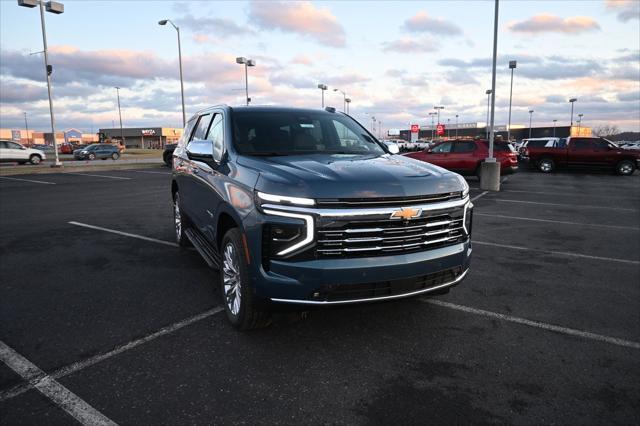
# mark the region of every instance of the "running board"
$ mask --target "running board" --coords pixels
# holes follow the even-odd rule
[[[220,263],[220,257],[217,250],[203,237],[201,233],[191,228],[187,228],[185,231],[185,234],[188,238],[194,247],[206,262],[210,268],[218,270]]]

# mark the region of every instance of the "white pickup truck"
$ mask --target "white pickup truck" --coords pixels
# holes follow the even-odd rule
[[[19,143],[8,140],[0,140],[0,162],[17,162],[20,164],[24,164],[28,162],[35,165],[40,164],[46,157],[43,151],[25,147]]]

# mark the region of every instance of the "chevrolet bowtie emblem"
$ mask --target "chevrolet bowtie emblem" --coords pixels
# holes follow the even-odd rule
[[[394,211],[391,215],[391,219],[397,219],[410,220],[408,219],[419,217],[421,214],[421,209],[411,208],[402,208],[399,210]]]

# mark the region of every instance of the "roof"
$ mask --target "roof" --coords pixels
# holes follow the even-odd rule
[[[232,107],[228,105],[222,104],[220,105],[213,105],[198,111],[198,113],[206,111],[211,109],[218,108],[228,109],[232,111],[255,112],[291,112],[293,111],[306,114],[315,113],[313,114],[322,113],[330,114],[330,112],[320,108],[316,109],[308,108],[291,107],[287,106],[261,105],[237,106]],[[335,112],[340,112],[336,110]]]

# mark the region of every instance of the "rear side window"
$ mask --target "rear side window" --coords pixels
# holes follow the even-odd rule
[[[3,141],[0,141],[0,148],[7,148],[8,146],[7,147],[7,142]]]
[[[530,148],[540,148],[545,147],[548,141],[544,140],[532,140],[527,143],[527,147]]]
[[[476,148],[476,146],[474,142],[470,141],[467,141],[463,142],[457,142],[455,143],[453,148],[453,152],[458,153],[464,153],[473,152]]]
[[[196,127],[193,137],[193,139],[203,140],[205,139],[211,122],[212,116],[211,114],[206,114],[201,116]]]
[[[587,150],[592,148],[591,141],[588,139],[574,139],[571,141],[571,145],[572,149],[577,150]]]
[[[494,152],[515,152],[515,151],[511,145],[507,143],[495,143],[494,141]],[[489,145],[490,144],[486,141],[482,141],[483,145],[488,149]],[[533,142],[532,140],[530,143]]]

